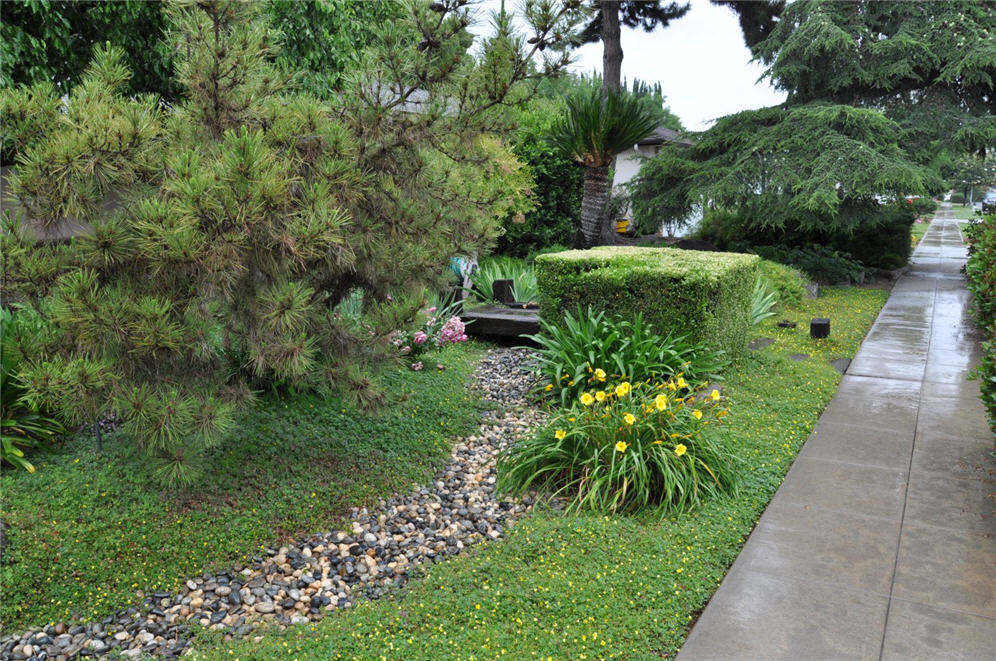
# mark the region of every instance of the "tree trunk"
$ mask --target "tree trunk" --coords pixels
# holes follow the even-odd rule
[[[608,196],[609,180],[608,176],[609,168],[604,166],[600,167],[589,166],[584,168],[584,178],[583,195],[581,209],[581,227],[583,238],[583,248],[589,248],[599,243]]]
[[[621,65],[623,56],[619,18],[620,0],[601,0],[600,5],[602,16],[603,72],[602,88],[604,92],[619,90],[621,86]]]
[[[623,58],[623,53],[621,45],[621,31],[619,17],[621,0],[600,0],[600,7],[602,15],[603,75],[602,85],[603,95],[611,91],[618,91],[621,87],[621,66]],[[602,205],[602,218],[595,242],[603,244],[613,244],[618,236],[614,226],[614,218],[609,218],[606,208],[612,182],[608,181],[606,188],[606,198]],[[589,248],[592,244],[586,235],[585,240]],[[609,167],[615,169],[615,157]]]

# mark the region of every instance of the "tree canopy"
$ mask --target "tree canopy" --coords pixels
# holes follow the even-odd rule
[[[903,126],[905,138],[918,144],[904,145],[912,153],[929,151],[935,142],[952,148],[979,151],[996,145],[996,93],[996,3],[988,1],[904,2],[800,0],[787,4],[769,36],[753,47],[756,57],[768,67],[767,74],[775,85],[787,92],[789,105],[821,101],[880,110]]]
[[[996,12],[992,3],[962,2],[938,3],[801,0],[771,10],[781,15],[752,49],[774,84],[789,93],[782,106],[741,112],[724,118],[696,137],[696,145],[690,150],[668,149],[661,158],[675,160],[674,168],[688,174],[687,182],[664,193],[664,208],[680,208],[682,202],[705,200],[730,207],[764,225],[847,225],[839,213],[844,201],[911,193],[940,192],[945,185],[937,166],[959,152],[987,150],[996,144],[996,125],[992,116],[996,70]]]

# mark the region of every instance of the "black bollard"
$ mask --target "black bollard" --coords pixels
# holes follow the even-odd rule
[[[811,320],[810,333],[812,339],[820,339],[827,338],[830,333],[830,322],[829,318],[815,318]]]

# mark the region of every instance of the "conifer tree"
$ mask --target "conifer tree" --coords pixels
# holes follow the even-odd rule
[[[494,133],[505,122],[503,110],[529,96],[528,82],[567,63],[556,46],[546,51],[544,67],[536,68],[525,40],[505,22],[474,58],[468,54],[470,15],[463,0],[406,5],[406,22],[380,26],[380,47],[365,54],[363,67],[350,80],[347,92],[330,103],[295,91],[272,62],[279,40],[251,2],[177,2],[169,11],[170,32],[185,101],[163,109],[154,96],[127,97],[128,71],[119,48],[102,49],[50,129],[17,136],[24,143],[8,188],[34,225],[74,216],[92,228],[68,246],[39,246],[18,219],[9,219],[0,239],[6,258],[3,294],[29,301],[53,326],[52,338],[34,348],[22,377],[30,397],[75,424],[91,424],[108,411],[121,418],[125,432],[151,454],[164,484],[191,485],[205,451],[223,438],[239,410],[262,383],[364,391],[360,362],[386,353],[388,334],[415,314],[424,287],[439,281],[451,255],[486,249],[510,208],[524,207],[528,176]],[[571,6],[541,1],[530,5],[533,46],[563,42],[572,27]],[[336,305],[357,287],[364,292],[366,323],[356,326],[336,315]],[[42,96],[51,89],[39,84],[29,92]]]

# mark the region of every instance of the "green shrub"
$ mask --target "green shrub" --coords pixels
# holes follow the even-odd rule
[[[708,209],[696,231],[696,237],[712,243],[721,249],[737,252],[755,252],[758,246],[774,246],[781,249],[823,249],[844,253],[866,266],[892,270],[907,264],[912,248],[908,237],[917,215],[912,205],[904,202],[885,204],[852,201],[842,205],[839,222],[833,231],[826,230],[824,225],[802,218],[795,219],[789,224],[776,226],[722,209]]]
[[[966,268],[968,287],[972,293],[978,326],[983,331],[983,359],[972,375],[980,381],[981,397],[987,409],[991,429],[996,433],[996,216],[989,215],[982,222],[969,224],[966,229],[970,250],[970,256]]]
[[[597,387],[609,380],[627,380],[638,382],[682,376],[694,384],[709,380],[717,380],[721,371],[728,363],[722,352],[711,350],[701,344],[688,341],[682,336],[659,336],[638,312],[632,320],[608,317],[604,312],[595,312],[589,308],[585,311],[579,309],[576,316],[566,311],[562,323],[554,323],[541,318],[541,332],[529,338],[541,346],[538,371],[546,382],[539,387],[565,405],[577,400],[585,389]]]
[[[762,259],[759,264],[760,275],[768,282],[777,293],[778,301],[784,305],[794,305],[799,303],[806,294],[806,276],[796,268],[765,259]]]
[[[920,217],[931,215],[937,210],[938,204],[932,199],[928,197],[921,197],[911,200],[911,205],[916,213]]]
[[[960,192],[956,192],[951,194],[950,202],[953,204],[965,204],[966,200],[965,194]]]
[[[540,294],[541,317],[556,324],[566,311],[589,307],[594,311],[631,319],[639,312],[659,333],[680,335],[692,343],[702,343],[735,357],[745,351],[752,289],[757,271],[757,256],[691,251],[668,248],[600,247],[539,256],[536,263]]]
[[[521,258],[534,251],[544,249],[557,244],[573,245],[575,230],[579,227],[582,192],[582,169],[571,159],[549,144],[547,135],[555,120],[564,114],[563,101],[537,97],[519,115],[519,126],[511,141],[512,152],[530,168],[534,182],[532,188],[536,207],[524,213],[510,213],[503,222],[504,232],[497,241],[497,253]]]
[[[914,205],[906,205],[900,204],[881,205],[873,208],[861,207],[852,210],[852,231],[848,233],[829,235],[821,240],[820,235],[814,235],[814,243],[825,245],[840,252],[847,253],[855,260],[866,266],[890,270],[900,268],[907,264],[912,251],[912,246],[909,237],[917,215]],[[934,204],[928,197],[925,201]]]
[[[583,393],[581,400],[554,416],[548,425],[501,456],[498,465],[498,490],[516,495],[534,488],[570,498],[569,510],[635,511],[662,504],[664,511],[689,509],[707,497],[730,490],[734,485],[733,458],[722,447],[712,430],[727,412],[719,406],[720,394],[716,389],[706,396],[683,395],[680,383],[651,381],[633,384],[625,381],[606,384],[606,389]]]
[[[455,10],[442,17],[423,3],[411,3],[403,20],[385,22],[344,91],[325,102],[292,89],[273,61],[279,37],[267,24],[263,3],[184,3],[169,13],[177,70],[187,96],[164,113],[151,95],[132,96],[124,51],[116,47],[100,48],[79,85],[66,95],[46,84],[33,92],[57,95],[37,105],[62,113],[48,132],[43,122],[15,121],[26,133],[16,172],[8,173],[6,192],[19,202],[28,221],[74,217],[91,228],[66,248],[38,245],[23,233],[0,230],[0,251],[6,259],[0,293],[42,309],[62,336],[49,352],[37,352],[19,376],[33,402],[47,407],[67,425],[93,424],[105,413],[114,412],[129,436],[158,466],[163,485],[190,486],[204,473],[206,452],[223,438],[262,381],[297,390],[343,390],[373,402],[365,365],[395,355],[388,338],[415,317],[422,289],[442,285],[446,261],[454,254],[476,254],[494,243],[506,214],[527,208],[528,173],[496,136],[510,125],[504,109],[526,95],[525,69],[487,67],[468,58],[458,67],[431,59],[465,50],[466,20]],[[368,81],[381,80],[388,70],[393,82],[422,92],[417,132],[394,111],[400,100],[369,93]],[[479,62],[511,57],[520,42],[503,30],[503,37],[484,43]],[[334,312],[339,301],[362,288],[365,323]],[[459,113],[431,112],[446,105],[461,90]],[[3,108],[26,97],[0,88]],[[129,200],[110,215],[104,205],[116,197]],[[435,47],[416,48],[414,31]],[[48,288],[45,302],[34,298]]]
[[[752,250],[763,258],[793,267],[805,272],[808,277],[814,281],[826,284],[842,284],[859,283],[863,281],[865,269],[861,263],[854,260],[847,254],[818,245],[812,245],[804,248],[787,248],[776,246],[754,246]]]

